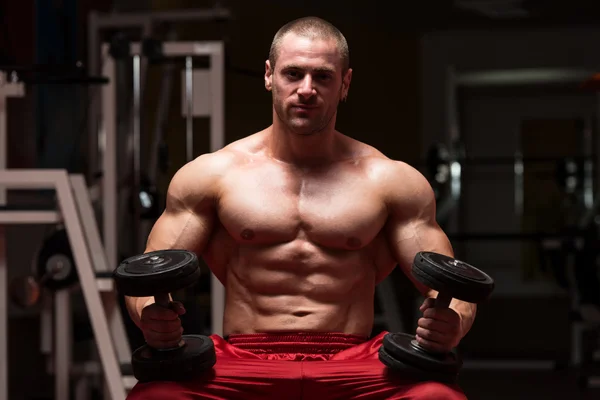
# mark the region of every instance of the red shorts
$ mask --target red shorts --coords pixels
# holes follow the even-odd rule
[[[232,335],[225,340],[217,335],[211,335],[216,350],[217,360],[213,370],[198,380],[186,382],[165,382],[137,383],[127,398],[133,400],[170,399],[307,399],[311,400],[334,399],[410,399],[463,400],[467,398],[457,385],[447,385],[435,382],[416,382],[404,379],[398,373],[390,374],[378,358],[378,350],[382,343],[384,332],[371,339],[356,335],[299,333]]]

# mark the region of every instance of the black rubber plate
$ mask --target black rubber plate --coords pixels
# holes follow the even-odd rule
[[[430,252],[421,252],[416,255],[413,263],[412,272],[413,276],[420,282],[428,287],[444,294],[467,302],[478,303],[487,299],[491,294],[494,288],[494,282],[492,278],[482,271],[468,264],[450,257],[441,254]]]
[[[212,368],[216,362],[216,355],[213,341],[209,337],[201,335],[184,335],[185,346],[174,350],[155,350],[146,345],[141,347],[134,352],[132,356],[132,366],[134,375],[140,382],[161,381],[184,381],[196,378]]]
[[[459,374],[428,371],[423,370],[398,360],[388,353],[382,345],[379,350],[379,360],[390,369],[393,373],[397,373],[400,378],[406,378],[421,381],[433,381],[451,384],[456,383],[458,375]]]
[[[415,340],[414,336],[403,333],[390,333],[384,336],[382,345],[388,353],[398,360],[410,365],[413,365],[426,371],[450,373],[455,375],[462,366],[461,358],[455,352],[451,352],[443,354],[435,354],[420,350],[414,348],[410,343]]]
[[[161,250],[132,257],[125,260],[117,267],[113,274],[118,291],[124,295],[136,297],[153,296],[160,293],[170,293],[184,288],[197,281],[201,273],[197,257],[194,253],[183,250]]]

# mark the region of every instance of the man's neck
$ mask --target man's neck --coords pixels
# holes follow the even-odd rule
[[[308,135],[299,134],[292,132],[285,126],[275,119],[269,130],[269,136],[268,145],[270,156],[280,161],[299,166],[314,166],[328,163],[337,158],[338,152],[336,149],[337,133],[333,126],[328,126],[324,130]]]

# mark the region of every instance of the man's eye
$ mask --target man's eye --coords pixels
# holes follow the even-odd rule
[[[286,75],[291,78],[298,78],[300,76],[298,72],[296,71],[290,71],[286,72]]]
[[[332,77],[328,74],[319,74],[318,76],[317,74],[317,79],[321,81],[326,81],[330,79]]]

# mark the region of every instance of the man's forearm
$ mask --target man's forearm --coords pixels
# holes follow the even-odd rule
[[[476,314],[477,309],[477,305],[472,303],[465,302],[454,298],[451,302],[450,307],[452,309],[460,316],[461,322],[461,334],[463,338],[470,330],[474,322]]]

